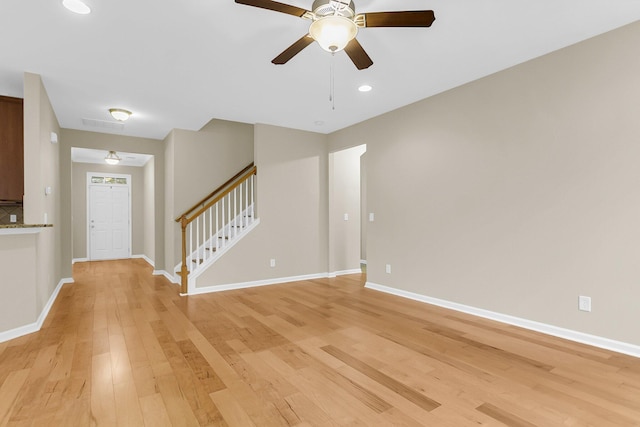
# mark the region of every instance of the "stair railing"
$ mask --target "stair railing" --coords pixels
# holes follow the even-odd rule
[[[182,259],[180,272],[181,280],[181,294],[186,294],[188,290],[188,280],[189,274],[197,269],[217,252],[226,247],[230,241],[252,223],[255,217],[255,177],[258,168],[252,163],[237,174],[191,208],[174,220],[181,224]]]

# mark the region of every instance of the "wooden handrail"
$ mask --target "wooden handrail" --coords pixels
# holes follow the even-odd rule
[[[238,177],[235,183],[227,188],[222,192],[208,202],[194,214],[189,217],[183,216],[186,220],[186,226],[212,206],[223,198],[236,188],[250,176],[256,174],[257,170],[257,166],[252,166],[245,174],[240,177]]]
[[[175,222],[180,222],[183,217],[186,217],[218,193],[237,180],[253,167],[254,169],[254,164],[253,162],[247,166],[230,179],[220,186],[207,196],[195,204],[189,209],[175,219]]]

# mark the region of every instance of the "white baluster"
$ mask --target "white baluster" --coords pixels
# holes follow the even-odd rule
[[[245,190],[245,199],[244,210],[244,215],[248,215],[248,199],[249,195],[248,191],[249,189],[248,180],[245,180],[244,184]],[[245,228],[248,224],[248,217],[245,219],[243,219]]]
[[[215,243],[216,251],[220,250],[219,249],[219,238],[218,240],[219,232],[219,216],[220,202],[217,202],[215,206],[216,212],[216,221],[215,234],[214,234],[216,245]]]
[[[243,213],[243,206],[242,208],[243,202],[243,189],[242,184],[240,184],[239,189],[239,197],[238,208],[239,212],[238,215],[239,225],[239,229],[242,230],[244,229],[243,216],[242,211]]]
[[[236,187],[233,192],[234,205],[233,206],[233,213],[234,231],[234,238],[237,234],[237,187]]]
[[[195,254],[195,265],[193,268],[194,271],[198,268],[199,264],[199,246],[200,248],[199,241],[200,235],[199,231],[200,227],[200,217],[197,217],[195,223],[196,221],[196,240],[195,247],[196,247]]]
[[[221,246],[224,247],[225,245],[225,241],[224,237],[225,233],[225,223],[226,225],[225,218],[225,197],[223,197],[222,200],[222,207],[221,205],[222,211],[222,224],[221,222],[222,232],[220,236],[219,235],[219,240],[221,240]]]
[[[191,271],[192,269],[192,265],[191,265],[193,257],[193,223],[188,224],[189,230],[189,254],[187,258],[188,260],[187,268]]]
[[[206,245],[207,240],[206,237],[206,229],[207,231],[206,222],[206,211],[204,211],[202,216],[202,220],[203,224],[202,229],[202,260],[206,260],[207,256]]]
[[[212,244],[211,245],[212,240],[213,226],[213,212],[214,206],[213,206],[209,208],[209,235],[208,244],[210,255],[213,255]]]
[[[251,175],[251,179],[250,177],[251,183],[251,221],[252,223],[255,219],[255,203],[254,199],[255,193],[255,183],[254,179],[255,175]]]

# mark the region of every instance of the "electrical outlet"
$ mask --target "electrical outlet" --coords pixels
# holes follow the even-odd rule
[[[276,265],[276,260],[274,259],[270,259],[270,267],[275,267]]]
[[[591,312],[591,298],[587,296],[579,296],[579,310],[589,312]]]
[[[385,271],[387,274],[391,274],[391,266],[390,264],[386,264],[385,269]]]
[[[348,221],[349,220],[349,216],[348,213],[345,213],[343,217],[344,219],[344,221]]]

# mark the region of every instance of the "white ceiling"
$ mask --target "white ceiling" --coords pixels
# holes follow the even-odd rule
[[[91,15],[76,15],[66,10],[59,0],[0,0],[0,95],[23,97],[23,71],[41,74],[61,127],[162,139],[173,128],[198,130],[212,118],[278,125],[326,134],[640,19],[640,0],[355,0],[357,12],[433,9],[437,18],[431,28],[361,28],[358,39],[375,63],[371,68],[359,72],[342,51],[333,58],[314,43],[285,65],[275,66],[269,61],[308,31],[309,21],[285,14],[237,4],[231,0],[85,0],[92,9]],[[135,113],[122,129],[85,125],[83,119],[112,122],[107,110],[111,107],[126,108]],[[332,59],[335,67],[335,111],[329,101],[329,72]],[[281,0],[289,4],[309,9],[313,0]],[[373,91],[363,94],[356,90],[363,82],[373,86]]]

